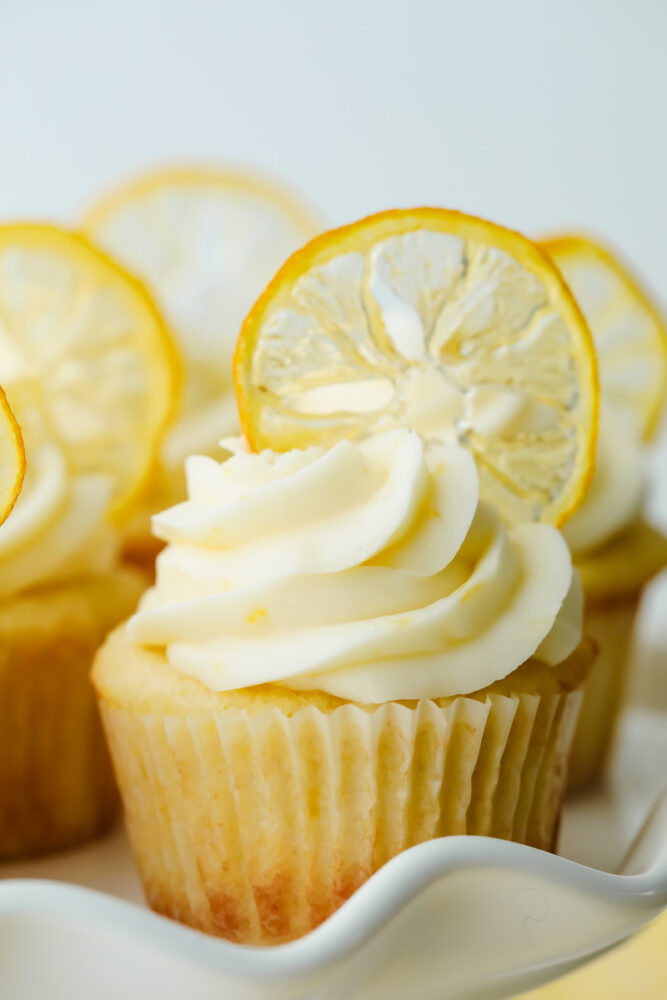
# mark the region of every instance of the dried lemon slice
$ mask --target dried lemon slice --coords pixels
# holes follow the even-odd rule
[[[667,392],[667,327],[657,307],[626,266],[613,252],[588,237],[576,234],[567,234],[544,239],[542,246],[558,266],[576,298],[589,324],[598,356],[602,397],[630,417],[638,434],[646,439],[655,430],[662,410]]]
[[[538,247],[520,235],[474,217],[441,209],[422,208],[385,212],[316,238],[286,263],[257,302],[244,323],[235,355],[235,380],[243,429],[252,447],[282,450],[361,436],[393,426],[409,426],[428,438],[457,442],[470,449],[477,461],[482,492],[511,523],[534,518],[560,524],[579,503],[593,469],[598,400],[595,355],[586,322],[556,269]]]
[[[11,511],[19,495],[25,474],[25,451],[19,426],[10,408],[4,391],[0,388],[0,524],[4,522]]]
[[[232,386],[231,360],[239,329],[249,308],[285,258],[322,228],[313,215],[298,199],[275,183],[248,174],[213,168],[194,167],[159,169],[114,191],[89,210],[82,224],[92,239],[148,282],[169,324],[184,360],[186,377],[183,416],[188,422],[187,441],[205,440],[208,426],[219,426],[220,434],[230,432],[237,422]],[[164,455],[168,464],[181,457],[177,433]],[[206,405],[214,407],[207,417]]]
[[[101,473],[110,477],[115,515],[123,509],[140,488],[152,464],[172,407],[178,375],[177,361],[162,320],[145,288],[79,235],[49,225],[26,223],[0,226],[0,370],[10,403],[23,423],[31,441],[46,437],[59,443],[75,471]]]

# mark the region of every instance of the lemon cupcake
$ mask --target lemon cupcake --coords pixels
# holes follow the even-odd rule
[[[116,533],[104,518],[109,498],[108,484],[100,477],[68,475],[64,458],[55,446],[29,447],[26,484],[14,510],[0,530],[0,859],[58,848],[91,836],[107,827],[116,812],[117,796],[89,682],[92,657],[109,630],[132,611],[147,582],[141,573],[116,565]]]
[[[155,534],[169,544],[158,560],[156,584],[131,622],[113,633],[95,660],[94,680],[148,899],[157,910],[236,941],[268,944],[295,938],[318,924],[387,859],[414,843],[450,833],[483,833],[548,848],[554,846],[571,736],[593,646],[581,640],[581,593],[565,540],[552,525],[577,507],[592,471],[597,417],[596,363],[590,333],[567,287],[547,257],[526,238],[480,219],[438,208],[383,212],[316,238],[284,264],[244,321],[235,354],[234,377],[242,429],[253,454],[238,453],[222,466],[205,456],[187,460],[189,500],[154,518]]]
[[[121,565],[117,557],[119,534],[111,519],[119,520],[144,477],[159,442],[169,409],[173,375],[170,353],[162,324],[145,290],[76,235],[46,225],[0,225],[0,360],[9,400],[23,428],[27,466],[22,492],[0,531],[0,859],[60,848],[101,832],[111,822],[118,800],[89,679],[93,655],[110,629],[131,612],[146,584],[145,575]]]
[[[585,598],[585,632],[597,641],[599,654],[587,684],[573,744],[569,783],[572,789],[583,788],[601,777],[612,743],[616,724],[628,682],[633,637],[638,607],[645,584],[667,564],[667,539],[643,519],[641,514],[643,485],[641,445],[621,415],[605,406],[601,422],[596,474],[583,504],[563,529],[581,576]]]
[[[150,532],[150,515],[185,498],[183,462],[190,453],[219,455],[218,442],[222,436],[238,432],[238,419],[232,383],[232,354],[240,326],[253,301],[285,258],[320,229],[316,215],[293,193],[275,181],[251,172],[209,166],[158,168],[108,193],[84,215],[83,225],[91,238],[148,283],[171,329],[183,361],[185,379],[181,411],[163,444],[161,456],[147,485],[141,507],[126,529],[125,554],[129,560],[151,569],[160,544]]]
[[[204,456],[187,460],[188,500],[154,518],[154,530],[168,545],[158,558],[156,585],[144,596],[138,613],[111,635],[96,658],[93,678],[124,804],[134,852],[151,907],[196,927],[244,943],[270,944],[293,939],[315,927],[391,856],[415,843],[447,834],[485,834],[552,850],[555,842],[570,744],[592,647],[581,639],[581,594],[566,542],[555,528],[535,523],[506,529],[492,506],[480,500],[476,463],[464,449],[424,443],[414,432],[398,428],[366,441],[284,453],[236,454],[222,465]]]
[[[659,425],[667,390],[667,331],[660,312],[652,298],[618,255],[596,239],[576,233],[550,237],[542,245],[560,268],[589,322],[599,361],[601,393],[603,404],[596,474],[584,502],[564,529],[582,576],[586,603],[586,631],[597,638],[600,653],[587,688],[574,743],[570,782],[575,789],[601,778],[627,682],[629,657],[636,614],[644,584],[667,563],[667,539],[642,519],[641,505],[644,482],[641,465],[644,446]]]

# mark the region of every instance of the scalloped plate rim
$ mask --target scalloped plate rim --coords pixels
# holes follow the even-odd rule
[[[240,973],[254,981],[319,971],[345,958],[368,942],[431,884],[455,872],[480,868],[494,868],[543,878],[553,884],[568,887],[610,904],[655,912],[667,906],[667,850],[655,869],[632,875],[610,874],[531,847],[496,839],[473,836],[451,836],[417,845],[394,858],[376,873],[317,929],[295,941],[267,948],[237,944],[196,931],[125,900],[94,889],[42,879],[8,879],[0,882],[0,920],[25,912],[57,912],[75,916],[86,916],[126,934],[136,931],[146,940],[221,971]],[[658,802],[667,819],[667,793],[663,793]],[[581,952],[582,956],[596,953],[588,947]],[[601,950],[613,942],[604,941],[600,945]]]

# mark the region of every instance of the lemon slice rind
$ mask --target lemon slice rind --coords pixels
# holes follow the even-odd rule
[[[4,391],[0,387],[0,525],[4,522],[13,508],[20,493],[24,478],[26,465],[25,452],[21,431],[18,423],[9,405]]]
[[[112,484],[111,515],[121,519],[131,508],[152,469],[155,457],[176,405],[180,375],[179,362],[163,320],[144,284],[124,269],[81,234],[46,223],[29,222],[0,225],[0,354],[6,363],[5,388],[30,437],[50,436],[58,443],[75,471],[108,475]]]
[[[477,461],[482,495],[496,504],[509,522],[538,519],[561,525],[580,503],[593,473],[598,409],[597,370],[592,340],[583,315],[557,269],[539,247],[521,235],[481,219],[441,208],[386,211],[315,238],[286,262],[247,316],[235,352],[234,375],[242,428],[252,448],[282,450],[358,437],[392,426],[407,424],[428,437],[450,439],[472,449]]]
[[[641,438],[649,440],[657,429],[667,396],[667,325],[658,307],[631,269],[617,253],[598,240],[581,233],[562,233],[541,238],[541,245],[561,271],[586,316],[598,355],[602,398],[634,419]]]
[[[186,423],[232,390],[232,355],[242,321],[252,303],[285,258],[322,228],[317,216],[289,187],[252,171],[193,165],[159,168],[123,183],[99,200],[83,215],[82,226],[94,242],[113,254],[148,284],[161,308],[183,360],[185,378],[182,417]],[[234,422],[220,430],[231,434]],[[163,457],[169,465],[169,450]]]

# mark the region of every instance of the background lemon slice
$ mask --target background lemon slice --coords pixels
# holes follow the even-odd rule
[[[237,427],[236,405],[233,397],[231,363],[235,343],[242,322],[251,305],[285,258],[322,228],[312,213],[293,195],[272,182],[250,175],[215,168],[160,169],[114,191],[89,210],[82,224],[93,240],[125,263],[149,284],[172,330],[183,357],[186,377],[182,416],[191,423],[183,441],[191,446],[201,438],[204,445],[209,426],[219,428],[219,437]],[[166,464],[176,464],[182,458],[175,431],[172,461],[167,448]],[[209,404],[213,409],[209,416],[204,410]]]
[[[20,428],[10,408],[4,391],[0,388],[0,524],[4,522],[11,511],[21,490],[25,472],[25,452]]]
[[[235,355],[235,379],[243,429],[253,447],[280,450],[357,437],[396,425],[410,426],[425,437],[459,442],[472,452],[477,461],[483,495],[498,506],[510,523],[535,518],[560,524],[578,504],[592,474],[597,420],[597,380],[594,350],[585,321],[558,272],[541,250],[524,237],[485,221],[447,210],[426,208],[385,212],[316,238],[285,264],[246,318]]]
[[[613,252],[588,237],[575,234],[568,234],[544,239],[542,246],[558,266],[588,320],[598,356],[602,397],[630,417],[637,434],[648,438],[657,426],[667,391],[667,329],[657,307],[626,266]]]
[[[79,235],[47,225],[29,223],[0,226],[0,368],[8,398],[30,442],[51,439],[61,447],[74,472],[94,472],[109,476],[112,484],[112,511],[118,515],[140,488],[153,461],[172,408],[178,375],[177,361],[160,316],[145,288]]]

